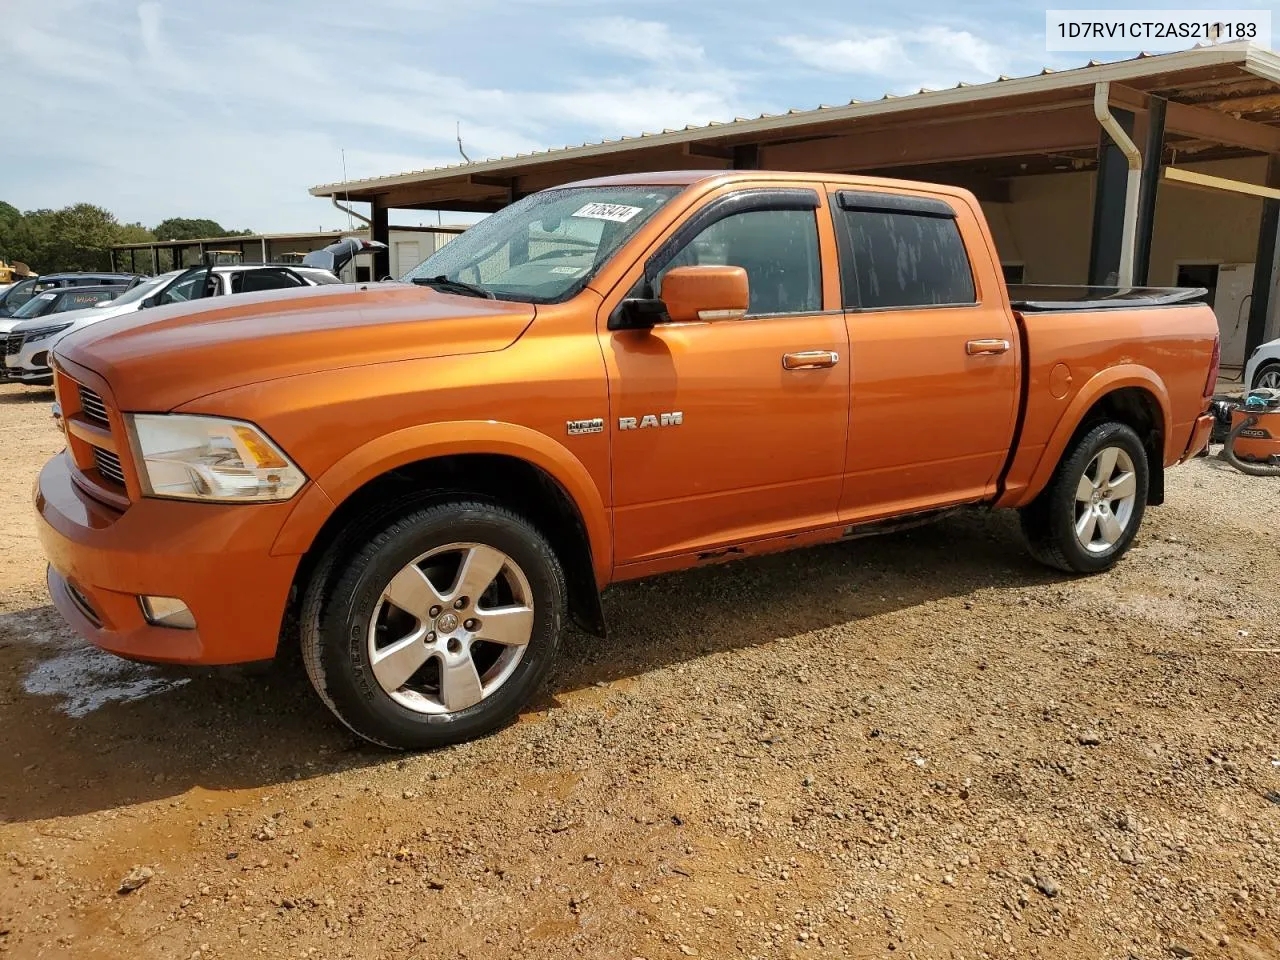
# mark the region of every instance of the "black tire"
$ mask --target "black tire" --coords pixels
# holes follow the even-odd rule
[[[1143,519],[1148,496],[1149,466],[1146,451],[1136,433],[1126,424],[1107,422],[1094,427],[1082,436],[1067,450],[1044,491],[1021,512],[1021,526],[1031,555],[1044,565],[1069,573],[1090,574],[1110,569],[1130,547]],[[1090,552],[1080,542],[1075,532],[1077,487],[1096,455],[1106,447],[1121,447],[1133,462],[1136,481],[1135,501],[1132,512],[1120,538],[1106,552]]]
[[[1280,362],[1270,361],[1265,363],[1256,371],[1253,382],[1249,388],[1252,389],[1259,389],[1259,383],[1264,375],[1268,373],[1280,373]]]
[[[383,747],[400,750],[422,750],[465,741],[487,734],[509,722],[536,692],[555,659],[565,618],[567,592],[561,564],[544,537],[523,518],[497,505],[468,501],[443,503],[416,509],[370,532],[334,564],[320,563],[303,599],[299,625],[303,659],[313,687],[332,712],[356,734]],[[521,660],[503,684],[475,705],[450,713],[424,713],[408,708],[384,691],[374,676],[366,640],[369,624],[385,587],[400,569],[430,550],[454,543],[481,544],[499,549],[518,565],[531,587],[534,618],[531,636]]]

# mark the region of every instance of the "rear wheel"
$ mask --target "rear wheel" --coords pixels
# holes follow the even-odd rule
[[[1280,362],[1269,362],[1262,365],[1255,375],[1252,389],[1269,389],[1280,390]]]
[[[1131,545],[1143,518],[1147,499],[1149,472],[1146,451],[1136,433],[1126,425],[1115,422],[1099,424],[1083,436],[1067,451],[1045,490],[1022,513],[1022,527],[1032,556],[1049,566],[1071,573],[1096,573],[1112,567]]]
[[[478,737],[508,722],[531,697],[553,663],[563,622],[566,590],[560,564],[543,536],[522,518],[502,508],[482,503],[447,503],[411,512],[376,532],[307,592],[301,619],[302,650],[310,679],[327,706],[353,731],[371,741],[397,749],[424,749]]]

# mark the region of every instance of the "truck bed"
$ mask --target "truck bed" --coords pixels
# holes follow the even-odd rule
[[[1206,288],[1150,287],[1104,287],[1100,286],[1015,284],[1008,287],[1012,308],[1025,313],[1130,309],[1164,306],[1200,301],[1207,296]]]

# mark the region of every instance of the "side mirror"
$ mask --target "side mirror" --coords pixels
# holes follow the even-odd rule
[[[671,322],[709,322],[741,319],[746,315],[749,303],[749,282],[745,269],[739,266],[723,265],[697,265],[672,268],[662,279],[661,297]]]
[[[139,308],[148,308],[156,306],[159,301],[160,293],[156,293],[148,296],[141,303]]]

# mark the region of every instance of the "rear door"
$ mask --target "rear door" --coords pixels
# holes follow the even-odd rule
[[[838,301],[834,240],[819,184],[789,184],[779,188],[727,188],[712,195],[681,222],[601,309],[599,327],[609,382],[616,563],[624,567],[836,523],[848,412],[847,334]],[[746,319],[715,322],[661,323],[649,330],[608,330],[608,316],[628,290],[633,296],[661,295],[661,278],[671,267],[706,263],[742,265],[749,276],[750,305]]]
[[[1018,404],[1018,348],[1015,326],[994,267],[994,253],[974,211],[962,199],[894,191],[835,190],[831,199],[841,257],[842,292],[852,360],[852,389],[849,440],[840,508],[841,520],[860,520],[985,499],[993,493],[1013,438]]]

